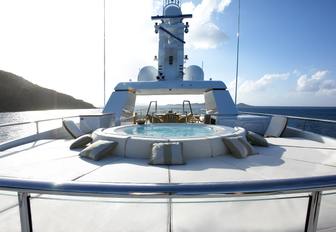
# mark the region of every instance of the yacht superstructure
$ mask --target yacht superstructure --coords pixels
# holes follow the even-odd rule
[[[155,20],[154,31],[159,35],[158,58],[158,67],[146,66],[141,69],[139,73],[137,82],[123,82],[118,84],[115,89],[105,107],[103,112],[108,113],[113,112],[117,118],[124,117],[129,117],[133,115],[136,96],[141,95],[161,95],[204,94],[205,109],[215,117],[219,117],[218,121],[229,121],[224,118],[235,118],[237,115],[237,110],[234,104],[225,84],[221,81],[204,80],[204,74],[202,68],[196,65],[184,67],[186,57],[188,56],[184,54],[184,34],[189,32],[189,24],[185,20],[193,16],[189,14],[182,14],[179,1],[166,1],[165,3],[162,16],[152,16],[152,20]]]
[[[335,217],[336,213],[336,139],[290,127],[285,123],[292,117],[280,116],[239,114],[223,81],[205,81],[202,68],[195,66],[184,67],[184,34],[190,29],[184,20],[192,16],[182,14],[179,0],[164,1],[163,16],[152,16],[155,23],[154,30],[159,36],[158,68],[145,66],[139,73],[137,82],[122,82],[117,85],[102,113],[55,119],[63,124],[53,129],[42,130],[41,125],[49,120],[1,125],[0,128],[10,128],[23,124],[34,124],[37,132],[29,136],[0,143],[0,231],[184,231],[336,231]],[[143,118],[136,117],[134,110],[136,95],[204,94],[206,114],[201,116],[193,113],[190,102],[183,101],[183,113],[168,112],[164,114],[149,113],[152,102]],[[254,154],[240,159],[232,156],[230,148],[223,140],[234,137],[244,138],[249,131],[262,135],[274,135],[266,138],[269,147],[253,146]],[[98,161],[79,156],[85,148],[70,149],[77,137],[90,135],[93,143],[101,141],[110,142],[116,145],[107,157]],[[184,154],[185,164],[154,165],[150,163],[155,143],[181,147],[177,151]],[[171,162],[175,151],[171,150],[170,156],[164,160]],[[169,136],[162,135],[162,127],[169,132]],[[199,130],[199,134],[190,134],[195,128]]]

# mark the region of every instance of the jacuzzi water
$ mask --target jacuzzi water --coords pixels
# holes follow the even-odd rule
[[[149,137],[160,138],[177,139],[195,137],[204,137],[211,136],[217,134],[218,130],[217,130],[212,126],[205,125],[201,124],[151,124],[147,125],[140,125],[130,126],[118,129],[116,132],[120,132],[124,134],[136,136]]]

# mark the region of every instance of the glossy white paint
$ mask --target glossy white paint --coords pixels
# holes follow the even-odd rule
[[[99,129],[93,132],[94,141],[101,140],[108,140],[117,141],[118,143],[115,153],[116,155],[120,155],[131,158],[139,158],[150,159],[153,143],[164,142],[178,142],[183,143],[183,152],[185,159],[188,159],[210,157],[216,156],[220,154],[224,154],[226,150],[221,138],[226,136],[230,136],[234,134],[238,136],[243,136],[247,132],[242,128],[232,128],[214,125],[200,125],[194,124],[194,126],[205,126],[210,128],[214,131],[207,136],[197,137],[161,138],[144,136],[140,134],[136,135],[125,134],[122,129],[141,127],[143,127],[138,125],[129,125],[104,129]],[[167,124],[158,124],[158,126],[163,125],[169,125]],[[181,125],[180,123],[175,125]]]
[[[184,66],[184,33],[188,32],[189,25],[182,22],[184,18],[189,16],[182,15],[179,2],[169,1],[164,5],[163,12],[163,16],[157,16],[161,21],[155,24],[155,32],[159,34],[158,65],[157,71],[154,67],[146,66],[140,70],[138,77],[138,82],[123,82],[118,84],[111,96],[104,109],[103,113],[115,113],[116,120],[118,121],[120,117],[131,115],[133,112],[136,95],[184,95],[188,94],[193,95],[200,94],[204,94],[206,109],[216,114],[227,116],[237,115],[236,107],[225,85],[222,81],[204,81],[204,74],[202,69],[195,65],[191,65],[185,71]],[[226,125],[234,125],[230,123]],[[152,20],[159,20],[157,18]]]

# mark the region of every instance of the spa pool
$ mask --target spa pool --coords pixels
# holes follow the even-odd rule
[[[176,124],[170,123],[172,124],[159,124],[137,125],[127,126],[125,127],[113,129],[113,132],[117,133],[121,133],[126,135],[156,138],[178,139],[212,136],[220,133],[225,134],[234,133],[234,128],[224,127],[226,128],[200,124]],[[110,130],[107,130],[104,132],[109,133]]]
[[[93,134],[94,141],[99,140],[111,140],[118,143],[117,147],[114,152],[118,155],[126,157],[139,158],[147,158],[150,156],[153,143],[166,142],[179,142],[183,144],[183,153],[187,158],[200,157],[211,157],[224,154],[226,149],[223,143],[222,138],[226,136],[237,135],[245,133],[244,129],[236,127],[235,128],[217,125],[178,123],[156,123],[158,124],[135,125],[128,125],[96,130]]]

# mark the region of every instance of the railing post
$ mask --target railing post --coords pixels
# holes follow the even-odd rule
[[[30,199],[30,194],[25,192],[19,192],[18,194],[19,208],[20,216],[21,228],[21,232],[31,232],[33,231],[31,214]]]
[[[39,122],[37,121],[35,122],[36,126],[36,134],[39,134]]]
[[[305,130],[306,126],[307,120],[304,120],[303,130]]]
[[[305,232],[316,232],[318,223],[318,220],[320,207],[322,195],[321,191],[314,191],[309,197],[307,212],[305,228]]]

